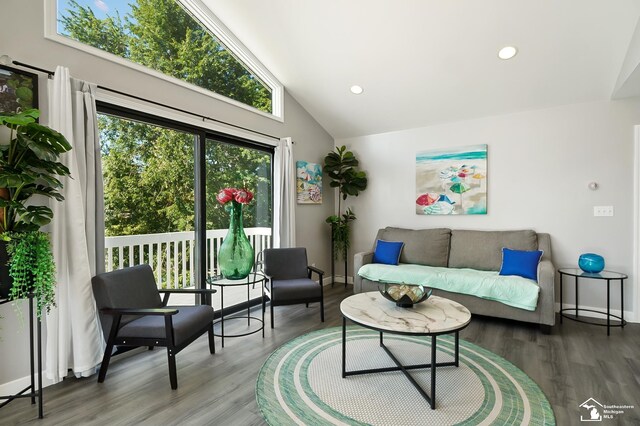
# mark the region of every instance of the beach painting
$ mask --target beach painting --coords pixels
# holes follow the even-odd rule
[[[416,197],[415,202],[416,214],[423,215],[454,215],[487,214],[487,144],[461,147],[420,152],[416,153]]]
[[[322,204],[322,168],[320,164],[303,161],[296,161],[296,177],[297,199],[297,204]]]

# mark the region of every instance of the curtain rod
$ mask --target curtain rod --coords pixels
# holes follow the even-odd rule
[[[114,89],[100,85],[98,85],[98,88],[114,93],[148,103],[197,117],[203,120],[208,120],[233,127],[239,129],[247,131],[277,140],[280,140],[281,138],[244,127],[213,118],[179,108],[175,107],[127,93]],[[12,64],[19,66],[41,72],[47,74],[50,78],[54,75],[53,71],[48,70],[21,62],[12,60]]]

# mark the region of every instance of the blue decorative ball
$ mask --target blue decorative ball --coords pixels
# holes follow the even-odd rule
[[[580,268],[585,272],[590,273],[598,273],[604,270],[605,264],[604,258],[598,254],[590,253],[585,253],[580,255],[578,264]]]

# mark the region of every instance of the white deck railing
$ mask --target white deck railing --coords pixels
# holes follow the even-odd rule
[[[175,288],[193,286],[195,263],[193,256],[195,252],[195,241],[194,231],[189,232],[179,232],[107,237],[105,239],[105,269],[108,271],[141,264],[149,264],[154,271],[158,286],[165,288]],[[206,231],[207,242],[206,263],[207,271],[219,270],[218,265],[218,255],[221,243],[228,231],[215,229]],[[257,255],[263,249],[271,247],[271,228],[261,227],[244,229]]]

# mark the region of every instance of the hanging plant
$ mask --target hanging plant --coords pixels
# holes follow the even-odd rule
[[[48,234],[40,231],[28,231],[30,232],[4,234],[10,238],[7,249],[11,258],[9,273],[13,280],[13,285],[10,291],[10,299],[14,300],[26,298],[32,293],[36,302],[37,314],[40,319],[43,311],[49,312],[50,308],[55,305],[55,267]]]

